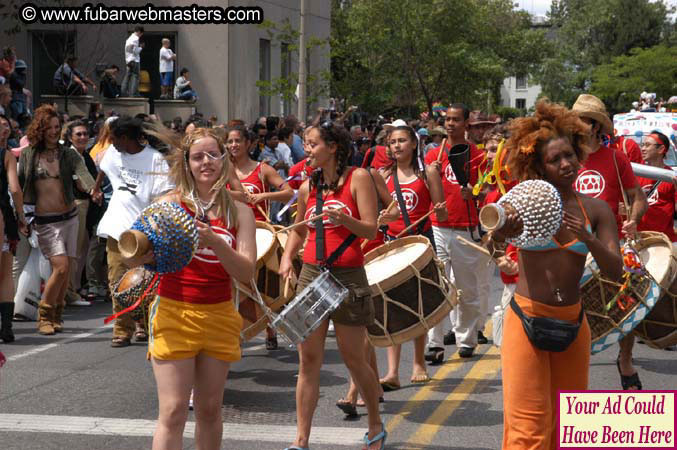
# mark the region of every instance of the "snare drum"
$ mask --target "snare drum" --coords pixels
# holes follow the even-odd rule
[[[374,301],[375,323],[368,327],[368,336],[374,346],[385,347],[403,343],[422,335],[443,320],[457,303],[457,291],[454,285],[446,278],[442,265],[436,257],[429,240],[421,236],[408,236],[384,244],[365,255],[365,269]]]
[[[112,296],[115,301],[121,308],[121,310],[132,306],[141,296],[145,294],[141,304],[133,310],[129,312],[133,320],[139,320],[143,318],[147,323],[149,306],[155,297],[159,283],[159,277],[155,277],[156,274],[141,267],[136,267],[127,271],[113,288]]]
[[[328,271],[324,271],[301,291],[299,295],[273,320],[272,326],[283,333],[295,344],[301,343],[325,320],[334,312],[349,293],[348,289],[344,286]]]
[[[265,222],[257,221],[256,226],[257,259],[256,266],[256,283],[262,299],[273,312],[277,312],[291,299],[292,295],[284,296],[284,280],[278,273],[280,259],[282,255],[282,249],[275,235],[273,226]],[[269,321],[261,307],[245,294],[246,291],[241,291],[236,288],[236,296],[240,296],[239,311],[244,320],[242,336],[245,340],[249,340],[264,330]]]
[[[664,289],[661,296],[654,307],[634,331],[647,345],[653,348],[662,349],[677,344],[677,277],[675,277],[668,289]],[[673,242],[673,250],[670,261],[674,262],[677,258],[677,247]],[[668,260],[663,263],[668,266]]]
[[[589,254],[581,281],[581,298],[591,330],[592,347],[591,352],[595,354],[616,343],[635,328],[649,313],[663,293],[662,286],[669,286],[677,273],[677,265],[672,255],[672,244],[664,234],[655,232],[639,232],[635,247],[645,268],[651,276],[644,277],[633,285],[628,293],[636,300],[623,311],[615,301],[607,312],[606,306],[616,295],[619,288],[617,283],[606,281],[600,277],[598,265]]]

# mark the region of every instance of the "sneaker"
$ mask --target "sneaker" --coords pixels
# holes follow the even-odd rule
[[[460,357],[463,358],[468,358],[472,357],[474,352],[474,348],[468,347],[461,347],[458,352]]]
[[[452,329],[449,332],[444,335],[443,341],[444,345],[456,345],[456,339],[455,334]]]
[[[335,336],[335,330],[334,326],[333,321],[330,320],[328,328],[328,335],[331,336]]]
[[[478,344],[486,344],[488,343],[488,339],[485,336],[482,331],[478,331]]]
[[[79,297],[79,298],[73,301],[68,302],[67,305],[70,306],[90,306],[93,304],[92,303]]]

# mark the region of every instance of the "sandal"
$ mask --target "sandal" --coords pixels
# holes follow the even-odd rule
[[[149,337],[147,333],[143,330],[141,329],[137,329],[134,334],[134,338],[136,342],[147,342]]]
[[[356,403],[357,408],[358,407],[366,407],[366,405],[363,399],[359,397]],[[383,396],[380,396],[379,399],[379,403],[384,403],[385,401]]]
[[[356,406],[350,402],[344,399],[339,399],[336,404],[337,407],[343,411],[346,415],[348,418],[358,417]]]
[[[642,390],[642,384],[640,380],[637,371],[631,375],[622,375],[620,365],[620,361],[618,358],[616,361],[617,368],[621,379],[622,390]]]
[[[388,434],[382,423],[382,431],[375,436],[371,439],[368,438],[368,431],[364,436],[363,440],[366,445],[362,450],[368,450],[370,445],[381,440],[381,444],[379,448],[381,450],[385,449],[385,442]]]
[[[383,379],[379,380],[381,386],[384,392],[389,392],[399,390],[402,386],[398,383],[397,383]]]
[[[412,374],[411,380],[410,378],[411,383],[416,384],[426,383],[430,381],[431,379],[428,374],[424,372],[425,373]]]
[[[111,347],[117,348],[126,347],[131,345],[131,340],[130,338],[120,337],[113,337],[111,341]]]

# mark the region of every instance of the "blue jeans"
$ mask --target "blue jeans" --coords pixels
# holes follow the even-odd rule
[[[177,98],[179,100],[190,100],[194,99],[197,100],[198,98],[197,94],[194,90],[190,89],[181,93]]]
[[[139,81],[139,63],[134,61],[127,63],[127,70],[123,79],[121,87],[121,95],[130,97],[139,95],[138,87]]]

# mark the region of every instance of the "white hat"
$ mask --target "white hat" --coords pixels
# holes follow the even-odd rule
[[[389,124],[385,124],[384,123],[383,128],[387,130],[393,128],[394,128],[405,126],[409,126],[408,125],[405,121],[401,119],[398,119]]]

